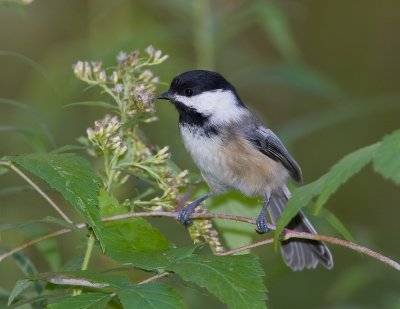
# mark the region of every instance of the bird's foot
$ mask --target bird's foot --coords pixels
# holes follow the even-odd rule
[[[190,220],[190,216],[195,212],[195,207],[198,205],[193,206],[192,203],[186,207],[180,210],[178,214],[177,219],[180,223],[186,227],[190,224],[191,224],[192,220]]]
[[[256,219],[256,232],[260,234],[264,234],[270,231],[270,228],[268,226],[268,222],[265,216],[265,215],[263,216],[261,218],[261,216]]]
[[[269,202],[269,197],[266,193],[264,196],[264,200],[263,207],[259,215],[256,220],[256,232],[260,234],[264,234],[268,232],[270,229],[268,226],[268,221],[266,215],[267,209]]]
[[[196,207],[200,205],[206,199],[211,196],[211,194],[207,194],[195,200],[179,211],[177,218],[178,221],[186,227],[191,223],[190,217],[195,211]]]

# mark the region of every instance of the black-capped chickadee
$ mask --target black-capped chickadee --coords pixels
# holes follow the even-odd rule
[[[181,210],[177,219],[184,225],[190,224],[189,218],[198,205],[209,197],[230,190],[236,190],[250,196],[259,195],[264,197],[263,207],[256,221],[257,228],[260,233],[268,232],[266,213],[268,209],[272,222],[276,224],[290,195],[286,182],[291,178],[297,182],[302,182],[302,173],[300,168],[279,139],[271,130],[264,127],[240,99],[234,87],[222,76],[218,73],[204,70],[195,70],[183,73],[173,79],[168,91],[161,94],[156,98],[168,100],[174,104],[179,113],[179,128],[185,146],[211,189],[210,193],[197,199]],[[281,250],[285,263],[294,271],[315,268],[319,262],[330,270],[333,266],[332,254],[324,243],[317,241],[301,239],[292,239],[281,243]],[[290,229],[312,233],[317,233],[304,214],[301,212],[286,226]]]

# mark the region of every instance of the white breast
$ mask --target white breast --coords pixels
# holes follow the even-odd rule
[[[210,172],[214,170],[218,166],[222,163],[220,156],[218,156],[220,150],[221,144],[221,140],[217,137],[210,137],[203,134],[199,131],[195,129],[191,128],[187,126],[181,126],[180,129],[182,137],[185,147],[192,157],[196,164],[201,170],[203,172]]]
[[[206,181],[207,181],[214,191],[224,191],[226,183],[224,178],[228,177],[227,173],[228,169],[226,165],[226,161],[222,155],[221,157],[221,148],[222,140],[217,136],[208,136],[193,127],[184,126],[180,126],[181,134],[185,147],[202,173]]]
[[[180,126],[181,133],[184,144],[194,161],[201,171],[206,181],[210,186],[213,192],[220,193],[228,189],[235,189],[247,195],[259,195],[268,194],[276,188],[280,188],[286,181],[289,175],[287,171],[282,164],[274,161],[252,147],[247,142],[243,141],[239,143],[224,143],[219,135],[206,136],[200,129],[194,127],[184,126]]]

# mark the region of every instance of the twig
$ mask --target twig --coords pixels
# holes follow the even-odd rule
[[[234,254],[240,252],[253,248],[261,246],[268,244],[270,244],[274,242],[274,239],[272,238],[264,240],[239,247],[233,249],[228,251],[226,251],[219,253],[215,253],[215,255],[221,256],[225,256]]]
[[[323,235],[300,232],[286,229],[283,236],[282,240],[286,240],[291,238],[308,239],[318,240],[349,248],[353,250],[367,255],[379,261],[400,271],[400,264],[389,258],[368,248],[337,238]],[[135,217],[168,217],[177,218],[178,213],[176,212],[154,211],[156,212],[134,212],[103,218],[102,221],[105,222],[115,221]],[[226,214],[216,213],[196,213],[191,215],[190,219],[222,219],[255,224],[255,220],[251,218]],[[72,229],[63,229],[40,237],[11,250],[0,255],[0,262],[11,255],[37,243],[72,231]],[[252,248],[261,246],[267,244],[272,243],[273,239],[268,239],[263,241],[251,244],[228,251],[218,255],[228,255],[240,252]],[[86,226],[86,223],[75,224],[76,229],[80,229]],[[275,231],[275,226],[268,223],[268,228]]]
[[[6,166],[12,169],[13,170],[27,182],[43,197],[44,197],[51,206],[69,223],[74,223],[70,219],[57,205],[50,197],[33,182],[30,178],[14,165],[10,162],[4,161],[0,161],[0,165]]]
[[[396,262],[385,256],[366,247],[356,244],[352,242],[339,239],[334,237],[316,234],[312,234],[308,233],[289,230],[286,230],[282,240],[286,240],[292,238],[298,238],[316,240],[326,242],[348,248],[370,256],[371,257],[380,261],[400,271],[400,265]]]
[[[62,229],[42,236],[32,240],[15,248],[0,255],[0,262],[4,260],[6,258],[33,245],[42,241],[61,235],[72,231],[71,229],[65,228],[67,229]],[[86,225],[85,223],[81,223],[74,226],[79,229],[85,227]]]
[[[162,273],[155,275],[144,280],[136,284],[139,285],[140,285],[148,283],[159,279],[160,278],[161,278],[170,274],[170,272],[162,272]]]
[[[133,217],[168,217],[177,218],[179,212],[157,211],[151,212],[133,212],[117,215],[111,217],[103,218],[102,221],[105,222],[118,220],[125,219]],[[189,217],[192,219],[222,219],[235,221],[247,223],[251,224],[255,224],[255,219],[247,217],[227,214],[217,213],[194,213]],[[267,224],[268,228],[275,231],[275,226],[271,224]]]

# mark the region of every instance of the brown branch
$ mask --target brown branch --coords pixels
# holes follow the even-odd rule
[[[268,244],[270,244],[274,242],[274,239],[272,238],[264,240],[239,247],[235,248],[231,250],[219,253],[215,253],[215,255],[221,256],[225,256],[234,254],[240,252],[253,248],[254,248]]]
[[[400,271],[400,264],[393,260],[381,254],[370,249],[357,244],[333,237],[323,235],[301,232],[285,229],[284,234],[282,239],[285,240],[292,238],[309,239],[318,240],[345,247],[369,256],[386,264]],[[136,217],[168,217],[177,218],[178,212],[154,211],[156,212],[132,212],[101,219],[104,222],[114,221]],[[216,213],[196,213],[191,215],[190,219],[222,219],[236,221],[251,224],[255,224],[255,220],[251,218],[226,214]],[[0,255],[0,262],[11,255],[35,244],[41,241],[49,239],[72,231],[72,229],[62,229],[30,241],[14,249]],[[231,250],[218,255],[229,255],[253,248],[272,243],[274,239],[266,239],[268,240],[261,241],[237,248]],[[75,224],[76,229],[80,229],[86,226],[86,223]],[[268,223],[268,228],[275,231],[275,226]]]
[[[286,230],[282,240],[286,240],[292,238],[299,238],[306,239],[317,240],[337,245],[351,249],[367,255],[384,263],[400,271],[400,264],[389,258],[385,256],[366,247],[356,244],[352,242],[339,239],[334,237],[316,234],[312,234],[308,233],[289,230]]]
[[[170,272],[162,272],[162,273],[155,275],[144,280],[136,284],[139,285],[140,285],[148,283],[159,279],[170,274]]]
[[[42,236],[32,240],[15,248],[0,255],[0,262],[1,262],[6,258],[14,254],[38,243],[52,238],[72,231],[72,229],[65,228]],[[85,223],[81,223],[74,226],[79,229],[80,229],[86,226],[86,224]]]
[[[177,218],[179,212],[157,211],[151,212],[133,212],[117,215],[111,217],[103,218],[102,221],[105,222],[118,220],[125,219],[133,217],[168,217]],[[189,217],[192,219],[222,219],[235,221],[247,223],[251,224],[255,224],[255,219],[247,217],[227,214],[217,213],[194,213]],[[268,228],[275,231],[275,226],[271,224],[267,224]]]

